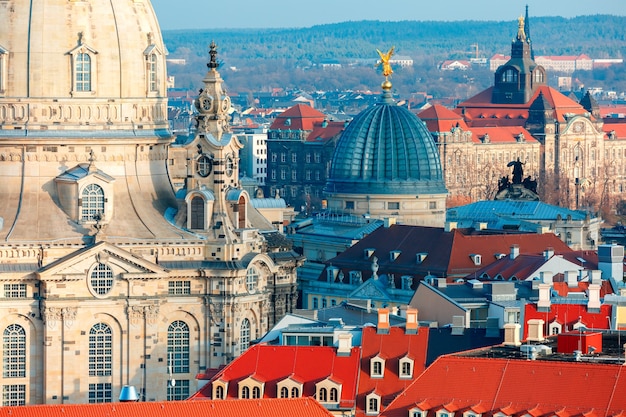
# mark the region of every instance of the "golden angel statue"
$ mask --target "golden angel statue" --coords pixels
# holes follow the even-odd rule
[[[377,49],[377,51],[380,57],[380,61],[379,63],[382,67],[382,71],[384,76],[387,77],[393,73],[393,71],[389,62],[394,52],[394,47],[392,46],[387,53],[384,53]]]

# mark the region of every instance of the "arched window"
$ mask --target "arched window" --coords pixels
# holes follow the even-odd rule
[[[91,57],[86,53],[78,53],[75,58],[75,90],[79,92],[86,92],[92,90],[91,85]]]
[[[318,401],[323,402],[327,402],[328,398],[327,393],[327,389],[323,387],[319,389],[318,400]]]
[[[533,72],[534,83],[538,84],[543,83],[544,83],[544,76],[543,72],[537,69]]]
[[[248,319],[244,319],[242,322],[240,329],[240,339],[239,341],[240,353],[242,353],[249,347],[250,341],[250,322]]]
[[[82,191],[81,214],[82,221],[93,221],[97,220],[97,215],[103,215],[105,212],[105,201],[103,188],[96,184],[90,184]]]
[[[249,399],[250,397],[250,389],[248,386],[244,386],[241,391],[241,398],[244,399]]]
[[[216,388],[215,400],[216,399],[224,399],[224,387],[220,385],[219,384]]]
[[[89,376],[112,376],[112,371],[113,356],[112,351],[112,330],[106,323],[97,323],[90,329],[89,336],[89,352],[88,356],[89,364]]]
[[[205,204],[204,199],[198,196],[194,196],[191,201],[191,216],[190,229],[204,229],[205,225]]]
[[[505,70],[502,74],[502,82],[509,83],[516,83],[518,80],[518,73],[513,69],[510,68]]]
[[[329,402],[338,402],[338,392],[337,388],[334,387],[330,389]]]
[[[98,263],[93,269],[90,276],[90,284],[93,291],[98,295],[105,295],[112,289],[113,285],[113,272],[111,268],[107,265],[102,263]]]
[[[367,411],[369,413],[378,413],[379,410],[378,405],[378,398],[374,397],[370,397],[368,400],[368,404]]]
[[[157,72],[157,55],[153,53],[148,56],[148,69],[149,91],[154,92],[158,91]]]
[[[258,386],[254,386],[252,390],[252,397],[253,399],[257,399],[261,397],[261,392],[259,387]]]
[[[291,391],[291,396],[292,398],[296,398],[300,397],[300,393],[298,387],[293,387]]]
[[[282,387],[280,391],[280,398],[288,398],[289,393],[289,389],[286,387]]]
[[[26,376],[26,332],[22,326],[15,324],[11,324],[4,330],[3,337],[3,378],[20,378]]]
[[[255,292],[257,288],[259,275],[257,271],[254,267],[253,268],[252,266],[248,268],[246,276],[246,283],[247,291],[251,293]]]
[[[178,320],[170,324],[168,328],[167,344],[168,354],[168,368],[171,373],[189,373],[189,327],[185,322]]]

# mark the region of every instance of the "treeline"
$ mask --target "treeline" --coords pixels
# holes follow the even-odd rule
[[[219,59],[223,62],[222,71],[232,71],[225,77],[230,89],[238,91],[269,88],[273,86],[327,89],[332,89],[334,84],[339,84],[339,88],[357,89],[362,87],[377,88],[372,82],[377,76],[368,63],[377,59],[376,49],[385,50],[394,45],[397,55],[411,56],[416,66],[410,70],[398,70],[394,76],[394,85],[409,85],[414,92],[423,79],[428,86],[439,81],[445,84],[449,77],[456,78],[460,76],[433,72],[439,62],[445,59],[467,59],[475,56],[475,45],[478,45],[478,56],[488,58],[496,53],[509,54],[511,41],[517,32],[517,20],[500,22],[484,21],[441,22],[437,21],[412,21],[390,22],[370,21],[348,22],[293,29],[261,29],[164,31],[163,36],[171,58],[185,58],[186,66],[170,66],[169,72],[177,77],[177,86],[194,89],[202,78],[208,56],[208,45],[214,40],[219,46]],[[531,17],[530,34],[536,55],[576,55],[584,53],[593,58],[621,57],[626,48],[626,17],[602,15],[567,18],[555,17]],[[333,61],[345,66],[360,61],[362,65],[338,70],[335,79],[329,81],[328,72],[320,69],[318,65]],[[492,82],[490,72],[480,70],[478,74],[464,74],[476,88]]]

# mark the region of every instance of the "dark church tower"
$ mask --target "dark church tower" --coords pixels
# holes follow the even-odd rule
[[[497,69],[495,73],[495,78],[494,87],[492,95],[492,103],[503,104],[525,104],[530,100],[538,86],[546,84],[546,76],[544,68],[538,65],[534,62],[530,39],[527,35],[525,30],[529,27],[524,23],[524,18],[520,17],[518,20],[518,30],[516,38],[513,40],[511,50],[511,58],[508,62]]]

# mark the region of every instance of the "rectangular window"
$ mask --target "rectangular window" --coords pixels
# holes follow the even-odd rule
[[[312,154],[308,153],[306,155],[306,163],[311,163],[311,155]]]
[[[316,152],[314,155],[314,162],[316,163],[320,163],[321,161],[321,154]]]
[[[388,202],[388,210],[399,210],[400,206],[400,203],[398,202]]]
[[[89,383],[88,403],[99,403],[112,402],[112,383]]]
[[[19,406],[26,405],[26,385],[22,384],[17,384],[13,385],[3,385],[3,397],[2,406]]]
[[[311,180],[311,172],[310,170],[306,170],[305,175],[305,179],[307,180]]]
[[[168,295],[190,295],[190,281],[170,281],[168,284]]]
[[[271,162],[275,162],[277,161],[277,157],[276,153],[272,153],[271,156]]]
[[[286,178],[286,171],[285,169],[281,169],[281,180],[285,180]]]
[[[4,284],[4,298],[26,298],[27,294],[26,289],[26,284]]]
[[[291,173],[291,177],[292,181],[297,181],[297,171],[293,170]]]
[[[272,180],[276,180],[276,170],[271,170],[271,178]]]
[[[167,401],[173,401],[186,400],[189,396],[189,380],[176,380],[174,385],[170,382],[167,388]]]
[[[149,57],[148,70],[149,68],[149,91],[153,92],[157,92],[157,58],[156,54],[151,54]]]
[[[79,53],[75,58],[75,90],[82,92],[91,91],[91,58],[88,54],[84,53]]]
[[[281,153],[281,162],[286,162],[286,155],[283,151],[283,153]]]
[[[292,163],[297,163],[297,155],[296,153],[292,153]]]
[[[430,202],[429,203],[429,209],[433,210],[437,209],[437,203],[436,201],[432,201]]]
[[[355,208],[354,201],[346,201],[345,204],[345,208],[348,209],[353,209]]]

